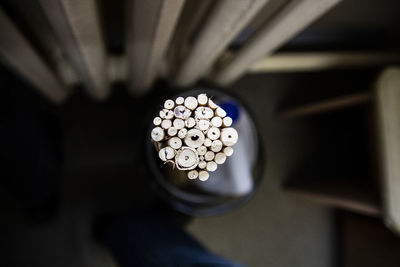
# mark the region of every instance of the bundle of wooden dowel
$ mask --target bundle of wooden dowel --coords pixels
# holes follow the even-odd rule
[[[197,97],[189,96],[185,98],[181,97],[176,98],[175,101],[169,99],[165,101],[163,109],[159,112],[159,116],[154,118],[153,123],[155,126],[151,132],[151,136],[157,150],[160,159],[166,163],[171,163],[173,167],[186,172],[189,179],[198,179],[205,182],[209,177],[209,172],[214,172],[217,168],[218,164],[223,164],[228,156],[233,155],[233,150],[232,146],[238,141],[238,133],[232,126],[232,120],[222,108],[216,104],[205,94],[199,94]]]

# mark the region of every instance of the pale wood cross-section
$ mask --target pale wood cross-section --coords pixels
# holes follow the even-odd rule
[[[388,68],[380,77],[377,84],[377,102],[378,120],[380,124],[380,131],[382,150],[382,161],[384,200],[384,213],[386,224],[398,233],[400,233],[400,68]]]

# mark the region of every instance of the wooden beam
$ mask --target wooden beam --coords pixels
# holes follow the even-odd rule
[[[374,217],[380,217],[382,214],[382,208],[379,202],[379,198],[375,194],[374,189],[365,184],[359,184],[355,183],[350,180],[344,181],[337,180],[325,181],[322,176],[321,179],[316,181],[308,181],[298,182],[292,185],[285,185],[283,189],[284,191],[293,195],[301,197],[326,205],[347,210]]]
[[[310,71],[316,71],[332,69],[355,68],[366,68],[396,63],[400,63],[400,53],[366,52],[297,52],[295,53],[279,53],[265,57],[250,68],[249,71],[253,73],[268,72],[287,72]]]
[[[148,1],[137,0],[129,2],[127,18],[127,41],[129,85],[130,89],[133,94],[140,94],[148,91],[157,74],[158,70],[171,38],[176,24],[185,1],[183,0],[156,0]]]
[[[400,68],[390,68],[384,71],[378,80],[377,85],[377,107],[379,127],[381,142],[382,166],[383,178],[385,221],[388,226],[400,234],[400,137]]]
[[[373,203],[366,203],[362,201],[357,200],[340,196],[323,194],[324,193],[310,192],[304,192],[300,190],[284,190],[289,193],[301,197],[326,205],[347,210],[366,215],[374,217],[380,217],[382,213],[381,208]]]
[[[71,87],[80,83],[79,79],[62,51],[60,43],[56,37],[52,28],[48,21],[40,4],[38,1],[24,1],[23,5],[18,1],[6,1],[7,9],[15,20],[23,24],[24,33],[31,35],[34,39],[35,44],[33,45],[41,57],[50,68],[53,69],[62,82],[67,87]]]
[[[353,106],[356,105],[367,103],[373,100],[374,96],[374,92],[363,92],[359,93],[345,96],[337,97],[330,99],[304,105],[296,107],[288,108],[279,112],[279,117],[284,119],[293,118],[309,115],[326,112]]]
[[[109,94],[109,87],[106,66],[107,61],[105,47],[103,40],[97,9],[96,0],[90,0],[81,1],[76,0],[39,0],[44,12],[58,39],[61,45],[63,50],[76,73],[87,89],[90,95],[97,99],[103,99]]]
[[[176,27],[173,37],[169,46],[167,50],[166,57],[167,61],[166,62],[167,69],[165,75],[172,79],[177,72],[186,56],[190,50],[192,43],[192,34],[197,31],[207,15],[214,2],[213,0],[204,0],[200,1],[187,1],[184,6],[180,16],[178,25]]]
[[[278,48],[329,10],[342,0],[292,0],[270,20],[259,31],[228,63],[215,73],[214,80],[221,85],[227,85],[236,80],[248,70],[254,63],[271,54]]]
[[[0,57],[4,63],[13,69],[23,78],[29,82],[43,94],[56,103],[62,102],[67,97],[67,90],[52,70],[49,68],[12,21],[0,8]]]
[[[181,66],[174,80],[174,84],[181,86],[187,86],[193,83],[198,79],[206,74],[217,58],[221,53],[269,0],[243,0],[237,1],[227,0],[223,0],[217,2],[210,15],[205,21],[197,37],[193,43],[191,50]]]

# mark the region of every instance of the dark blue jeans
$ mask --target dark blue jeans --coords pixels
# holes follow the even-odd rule
[[[131,213],[115,217],[106,225],[103,231],[103,241],[121,267],[146,266],[212,266],[218,267],[222,266],[237,267],[241,266],[209,252],[200,244],[178,226],[160,215],[140,214],[141,215]]]

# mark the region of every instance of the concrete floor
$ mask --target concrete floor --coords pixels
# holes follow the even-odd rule
[[[286,177],[310,152],[309,148],[312,144],[312,134],[308,132],[307,122],[303,120],[295,121],[283,121],[278,119],[275,113],[281,100],[292,85],[288,80],[278,75],[252,75],[244,78],[233,86],[233,92],[241,98],[252,109],[264,140],[267,154],[265,163],[266,169],[261,186],[253,199],[237,211],[225,215],[208,218],[196,218],[187,229],[212,250],[220,254],[249,266],[332,266],[333,259],[332,222],[331,210],[302,199],[283,193],[280,189],[281,183]]]
[[[104,249],[93,240],[91,230],[92,219],[100,213],[116,208],[144,205],[152,199],[145,194],[151,190],[135,179],[141,172],[143,162],[137,160],[140,155],[134,154],[141,142],[141,128],[134,127],[135,118],[139,118],[145,114],[144,105],[141,100],[128,97],[123,92],[117,92],[106,103],[98,104],[78,95],[69,100],[58,112],[63,124],[66,159],[66,168],[61,187],[61,209],[57,216],[45,224],[29,224],[18,216],[9,216],[0,233],[5,245],[2,251],[7,251],[6,261],[10,262],[9,266],[73,267],[86,266],[116,266],[112,259]],[[332,266],[333,259],[332,230],[332,218],[330,209],[282,193],[280,185],[287,175],[310,151],[312,136],[305,120],[289,121],[281,121],[276,118],[275,113],[279,103],[292,88],[296,81],[284,75],[247,75],[230,89],[252,109],[264,140],[267,153],[266,162],[266,170],[261,186],[253,199],[237,211],[222,216],[194,219],[188,226],[188,230],[213,251],[248,266],[298,266],[317,267]]]

